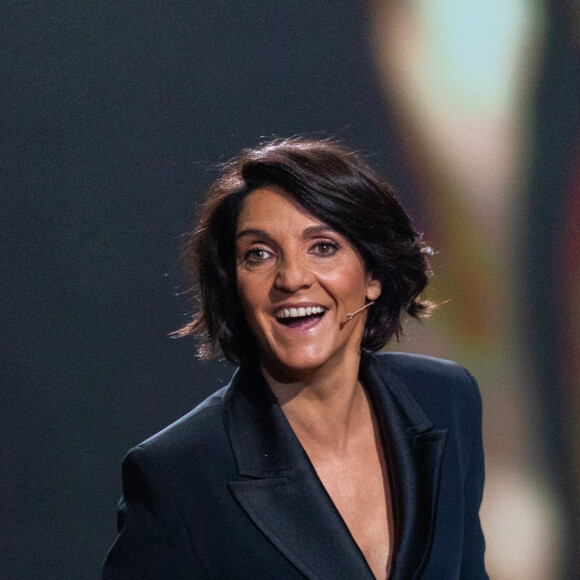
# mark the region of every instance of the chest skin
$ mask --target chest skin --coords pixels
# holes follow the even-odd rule
[[[295,432],[321,482],[348,529],[353,539],[359,547],[375,577],[382,580],[386,579],[389,573],[394,539],[393,516],[386,459],[376,418],[372,410],[369,399],[365,396],[364,412],[356,423],[356,429],[350,436],[339,442],[319,441],[297,428]]]

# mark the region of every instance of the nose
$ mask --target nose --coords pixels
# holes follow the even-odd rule
[[[274,286],[277,290],[289,293],[293,293],[303,288],[307,288],[312,285],[314,278],[314,274],[305,262],[297,257],[286,257],[282,260],[280,260],[274,282]]]

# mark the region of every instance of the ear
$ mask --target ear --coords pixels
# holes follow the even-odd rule
[[[367,281],[366,298],[371,301],[376,300],[380,295],[382,291],[382,285],[378,279],[373,278],[369,275]]]

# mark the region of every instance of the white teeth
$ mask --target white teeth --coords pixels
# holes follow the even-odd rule
[[[276,317],[280,319],[287,318],[291,318],[309,316],[324,313],[325,309],[319,306],[312,307],[304,307],[285,309],[276,312]]]

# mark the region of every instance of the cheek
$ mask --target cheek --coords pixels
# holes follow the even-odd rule
[[[327,272],[321,273],[321,280],[324,279],[329,290],[343,298],[351,298],[355,302],[360,301],[360,294],[366,293],[366,278],[364,270],[358,263],[346,263],[328,270]]]
[[[248,305],[248,284],[243,275],[240,276],[238,272],[236,280],[236,288],[238,297],[244,311],[246,312]]]
[[[261,290],[263,286],[256,278],[242,271],[237,278],[237,290],[239,299],[241,303],[246,319],[251,326],[253,320],[255,320],[257,311],[263,304],[263,296]]]

